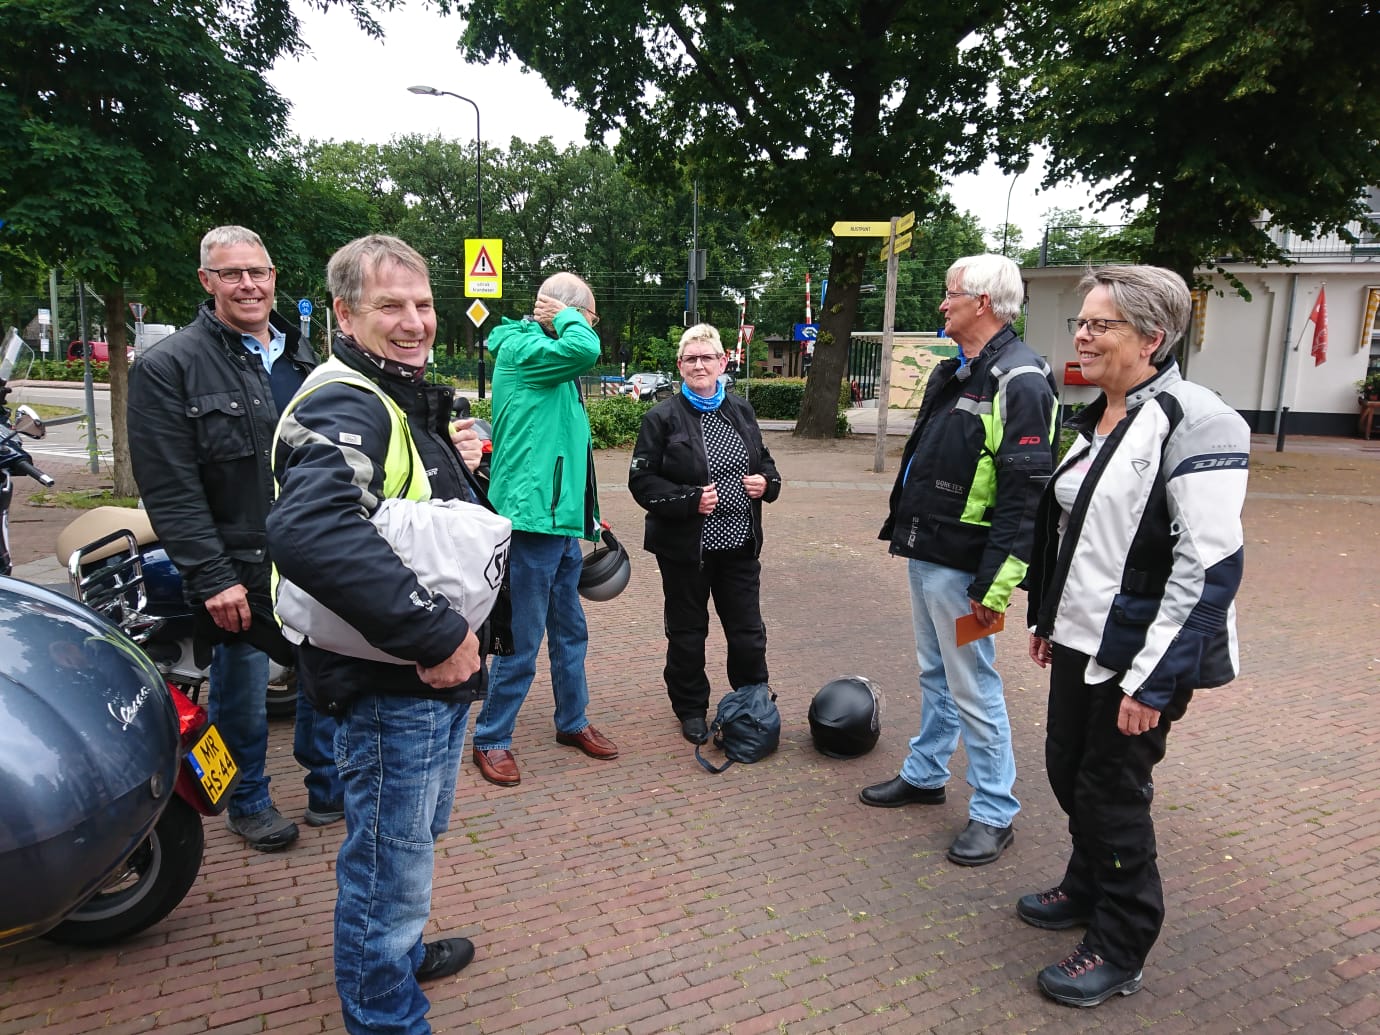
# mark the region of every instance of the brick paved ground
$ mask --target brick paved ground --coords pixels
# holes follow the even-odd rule
[[[1017,842],[996,865],[968,871],[946,863],[942,853],[967,816],[961,750],[947,806],[878,812],[857,803],[857,789],[895,774],[919,715],[904,570],[875,540],[892,472],[872,474],[870,439],[806,450],[781,433],[769,436],[788,486],[768,515],[764,586],[772,671],[786,728],[778,755],[710,777],[695,764],[660,689],[660,589],[653,561],[637,551],[632,586],[613,602],[590,606],[592,720],[619,742],[622,758],[601,764],[553,743],[548,682],[539,677],[515,736],[523,785],[500,791],[463,767],[451,831],[438,847],[432,931],[465,933],[478,944],[478,961],[456,978],[429,988],[436,1031],[471,1034],[564,1032],[1078,1032],[1380,1032],[1380,640],[1380,605],[1369,570],[1380,551],[1380,450],[1354,442],[1294,440],[1282,456],[1259,439],[1247,512],[1248,573],[1240,604],[1244,675],[1229,688],[1201,694],[1171,737],[1155,808],[1169,913],[1140,994],[1084,1012],[1051,1005],[1034,990],[1033,974],[1073,946],[1075,933],[1035,931],[1014,918],[1014,899],[1060,876],[1067,836],[1042,771],[1043,675],[1025,658],[1024,637],[1013,627],[999,642],[1020,767]],[[331,976],[332,863],[340,830],[304,828],[298,847],[277,856],[246,851],[215,821],[209,821],[205,868],[185,902],[161,925],[117,949],[77,952],[40,941],[0,952],[0,1033],[310,1033],[342,1031]],[[831,761],[812,751],[805,718],[811,694],[825,680],[856,671],[886,688],[886,718],[878,750],[856,761]],[[600,456],[606,516],[632,545],[640,544],[640,515],[623,486],[626,453]],[[290,754],[290,725],[273,728],[271,766],[279,805],[300,815],[306,798]],[[45,553],[60,514],[17,510],[21,562]],[[722,640],[711,635],[711,673],[721,681]]]

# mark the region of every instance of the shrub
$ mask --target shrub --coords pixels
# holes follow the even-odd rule
[[[616,396],[591,399],[586,404],[594,447],[600,449],[631,445],[636,439],[643,415],[655,404],[651,401],[641,402],[627,396]]]
[[[775,378],[768,382],[753,381],[749,393],[749,400],[759,419],[793,420],[798,418],[803,400],[806,380],[798,378]],[[847,381],[842,381],[839,388],[838,408],[842,410],[851,406],[851,391]],[[741,394],[742,382],[735,384],[735,390]],[[846,422],[840,421],[840,427],[844,426]]]
[[[49,360],[34,362],[25,374],[28,378],[34,380],[72,382],[82,382],[85,376],[83,360]],[[106,362],[92,361],[91,365],[93,381],[103,383],[109,381],[109,368]]]

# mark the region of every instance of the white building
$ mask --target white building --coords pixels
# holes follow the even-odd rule
[[[1361,232],[1359,224],[1353,229],[1360,242],[1353,244],[1336,237],[1307,241],[1275,236],[1293,264],[1262,267],[1225,261],[1218,265],[1242,282],[1251,295],[1249,302],[1221,274],[1205,271],[1200,275],[1211,284],[1211,290],[1196,293],[1193,325],[1179,355],[1185,377],[1212,389],[1241,413],[1256,433],[1277,433],[1276,414],[1287,408],[1285,431],[1289,434],[1355,435],[1358,412],[1357,380],[1380,368],[1380,240]],[[1029,299],[1024,339],[1050,362],[1060,380],[1075,357],[1065,321],[1078,313],[1082,299],[1076,288],[1085,266],[1041,266],[1023,270]],[[1325,363],[1316,366],[1311,352],[1315,327],[1308,319],[1320,292],[1325,287],[1328,341]],[[1067,403],[1091,401],[1096,389],[1066,383],[1061,394]],[[1380,197],[1372,197],[1372,207],[1380,209]]]

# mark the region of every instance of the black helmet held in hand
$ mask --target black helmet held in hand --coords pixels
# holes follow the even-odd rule
[[[606,601],[614,598],[622,592],[629,582],[631,570],[630,558],[626,550],[606,526],[602,533],[603,546],[599,546],[585,556],[578,584],[578,592],[584,598],[593,601]]]
[[[879,737],[882,706],[881,690],[871,680],[861,676],[844,676],[827,683],[817,692],[810,705],[808,719],[814,744],[817,750],[828,756],[838,758],[853,758],[867,753],[874,747]]]

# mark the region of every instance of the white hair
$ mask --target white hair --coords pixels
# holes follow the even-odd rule
[[[951,265],[946,276],[946,285],[956,279],[961,289],[972,294],[988,296],[993,313],[1007,322],[1013,321],[1019,316],[1024,298],[1024,286],[1018,265],[1008,258],[994,254],[982,254],[960,258]]]
[[[211,249],[218,247],[226,247],[238,244],[247,244],[260,247],[268,258],[268,265],[272,266],[272,261],[259,235],[243,226],[233,225],[226,225],[214,228],[206,233],[201,240],[199,260],[201,268],[208,268]]]

